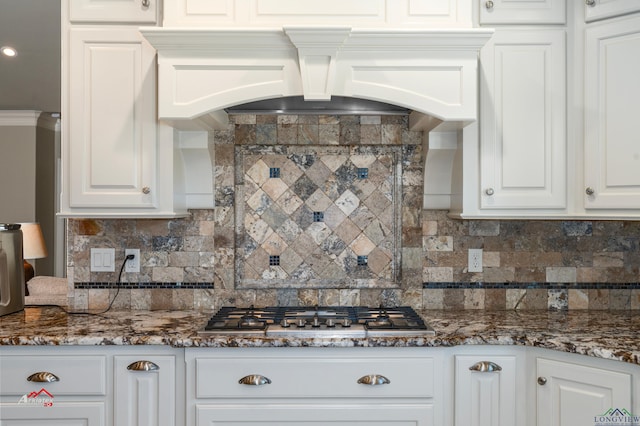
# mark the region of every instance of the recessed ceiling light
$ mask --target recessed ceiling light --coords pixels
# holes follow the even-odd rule
[[[0,52],[4,55],[9,57],[13,57],[17,56],[17,51],[13,48],[9,46],[4,46],[0,48]]]

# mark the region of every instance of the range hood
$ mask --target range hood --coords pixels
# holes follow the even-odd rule
[[[140,32],[158,52],[158,118],[182,131],[224,129],[228,126],[228,113],[290,113],[352,114],[366,110],[379,113],[408,114],[411,130],[423,131],[425,159],[425,208],[449,208],[455,195],[454,162],[460,161],[461,129],[477,119],[478,89],[478,58],[480,50],[492,36],[494,30],[483,28],[355,28],[347,26],[312,25],[296,26],[283,25],[274,27],[142,27]]]
[[[387,103],[363,99],[338,96],[332,96],[329,101],[315,101],[305,100],[303,96],[288,96],[290,97],[273,98],[260,101],[250,102],[226,108],[224,111],[230,114],[277,114],[314,115],[409,115],[410,109]]]
[[[407,29],[379,28],[369,29],[329,26],[283,26],[274,28],[250,28],[144,27],[139,30],[158,52],[158,106],[159,118],[183,129],[205,129],[224,128],[228,123],[227,112],[235,106],[258,101],[300,96],[306,101],[333,103],[332,99],[354,98],[386,103],[445,121],[470,122],[477,117],[478,52],[492,35],[493,29],[477,28]]]

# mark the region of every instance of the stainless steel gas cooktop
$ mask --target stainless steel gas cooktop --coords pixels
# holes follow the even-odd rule
[[[222,307],[208,322],[204,329],[198,333],[205,335],[230,334],[312,337],[352,337],[411,336],[434,335],[435,331],[423,321],[421,317],[410,307],[380,307],[376,308],[347,306],[283,307],[257,307],[251,306],[247,308]]]

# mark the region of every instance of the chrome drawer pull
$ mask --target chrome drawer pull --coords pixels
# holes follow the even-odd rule
[[[239,380],[239,384],[255,386],[259,386],[272,383],[270,379],[264,376],[260,375],[249,375],[244,377]]]
[[[382,385],[389,384],[390,380],[384,376],[376,374],[370,374],[372,375],[367,375],[360,378],[357,382],[358,384],[373,385]]]
[[[48,382],[48,383],[61,381],[60,380],[56,375],[55,375],[49,372],[36,372],[28,377],[27,380],[31,382]]]
[[[493,372],[500,371],[503,369],[498,364],[488,361],[480,361],[469,367],[469,370],[473,371],[482,372]]]
[[[142,360],[134,362],[127,366],[127,370],[136,371],[152,371],[159,370],[159,366],[153,362],[144,360]]]

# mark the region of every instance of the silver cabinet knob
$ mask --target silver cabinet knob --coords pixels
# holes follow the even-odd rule
[[[595,6],[596,2],[596,0],[585,0],[585,4],[588,6],[592,7]]]
[[[390,380],[384,376],[376,374],[370,374],[372,375],[367,375],[362,377],[358,379],[357,383],[359,384],[372,385],[372,386],[389,384]]]
[[[488,0],[485,2],[485,6],[487,10],[491,10],[494,6],[494,2],[492,0]]]
[[[142,188],[143,195],[144,194],[149,194],[151,191],[150,187],[146,186]]]
[[[537,382],[538,384],[543,386],[544,385],[547,383],[547,379],[546,378],[541,376],[542,377],[538,377]]]
[[[159,366],[153,362],[144,360],[142,360],[134,362],[127,366],[127,370],[134,371],[152,371],[159,370]]]
[[[501,366],[493,362],[489,361],[480,361],[469,367],[469,370],[473,371],[482,372],[498,372],[502,370]]]
[[[150,7],[150,0],[142,0],[142,6],[146,8]]]
[[[489,196],[495,195],[494,194],[494,189],[492,188],[488,188],[485,190],[485,194]]]
[[[54,374],[49,372],[48,372],[36,372],[28,377],[27,380],[31,382],[48,382],[46,383],[57,382],[61,380]]]
[[[590,196],[593,195],[594,195],[595,191],[592,187],[587,187],[585,191],[586,194]]]
[[[270,384],[272,383],[270,379],[264,376],[260,375],[247,375],[239,380],[239,384],[254,386],[259,386],[263,385]]]

